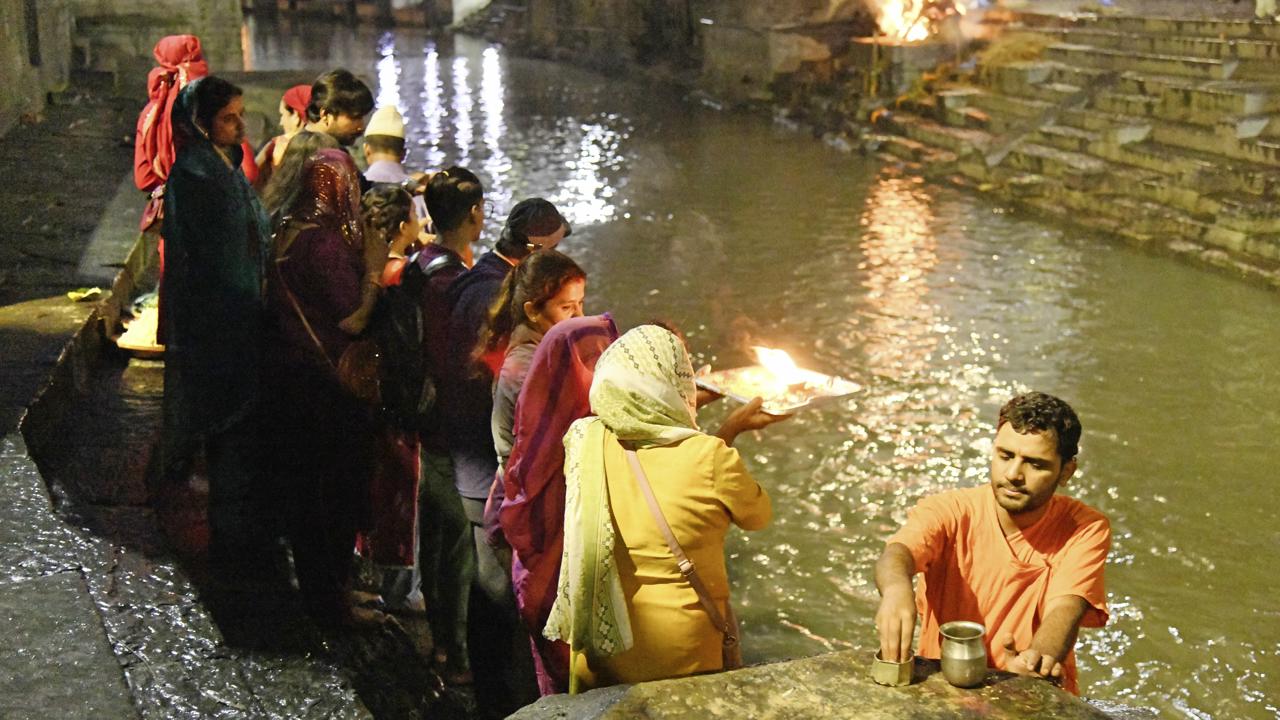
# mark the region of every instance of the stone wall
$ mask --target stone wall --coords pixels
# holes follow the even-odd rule
[[[804,64],[824,61],[848,44],[850,36],[869,33],[872,21],[865,0],[783,0],[775,2],[745,2],[735,0],[510,0],[493,5],[486,18],[467,22],[467,31],[496,35],[529,54],[573,61],[606,71],[640,67],[699,88],[714,98],[732,103],[773,100],[773,85],[777,78],[794,72]]]
[[[65,0],[0,0],[0,135],[7,133],[23,116],[36,117],[44,107],[47,93],[65,86],[69,75],[71,32],[71,17]]]
[[[75,35],[89,65],[100,70],[116,71],[150,64],[152,49],[159,38],[172,34],[194,34],[199,36],[211,68],[215,72],[244,69],[241,30],[243,19],[240,0],[66,0],[75,18]]]

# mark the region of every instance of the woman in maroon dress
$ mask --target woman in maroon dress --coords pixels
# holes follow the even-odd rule
[[[373,459],[374,409],[339,379],[338,368],[351,345],[362,339],[363,323],[353,320],[367,315],[366,300],[386,257],[386,245],[381,243],[381,259],[372,256],[380,243],[366,243],[359,216],[359,176],[350,156],[340,150],[320,150],[307,161],[302,178],[303,190],[275,232],[274,267],[269,270],[269,301],[276,334],[271,357],[270,391],[274,394],[272,432],[276,433],[275,469],[284,482],[280,504],[293,522],[289,533],[300,587],[311,612],[321,621],[345,623],[361,619],[352,613],[349,598],[351,556],[357,529],[364,524]]]

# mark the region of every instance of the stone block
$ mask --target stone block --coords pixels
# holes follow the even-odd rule
[[[950,43],[932,40],[917,42],[896,41],[881,37],[857,37],[850,43],[845,61],[849,67],[876,74],[879,94],[883,96],[892,96],[907,91],[924,72],[933,70],[939,63],[954,58],[958,49]]]
[[[1088,153],[1093,144],[1101,140],[1102,134],[1098,132],[1058,125],[1047,125],[1041,127],[1037,132],[1036,141],[1041,144],[1074,153]]]
[[[770,84],[773,80],[769,37],[766,32],[752,28],[711,25],[703,28],[703,63],[699,85],[712,94],[733,102],[767,99],[771,97]]]
[[[993,88],[1004,93],[1016,95],[1027,95],[1032,92],[1031,88],[1048,80],[1054,68],[1054,64],[1042,61],[1020,61],[986,68]]]

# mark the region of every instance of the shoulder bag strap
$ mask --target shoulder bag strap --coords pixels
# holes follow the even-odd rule
[[[654,495],[650,484],[639,461],[635,450],[628,448],[624,451],[652,514],[678,564],[680,572],[690,583],[714,625],[724,633],[724,644],[728,646],[735,645],[738,641],[736,627],[726,622],[696,570],[692,561],[687,557],[666,520]]]
[[[337,367],[329,356],[322,343],[313,329],[295,296],[290,289],[281,270],[281,265],[290,258],[287,252],[299,230],[292,227],[292,223],[288,223],[282,230],[286,233],[279,249],[281,255],[275,259],[275,268],[278,281],[309,336],[315,344],[318,351],[330,367],[336,371]]]

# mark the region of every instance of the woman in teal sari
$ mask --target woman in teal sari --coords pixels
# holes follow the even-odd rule
[[[252,558],[264,545],[259,499],[257,420],[264,319],[263,272],[270,234],[266,214],[240,169],[244,131],[242,90],[219,77],[208,76],[187,84],[173,106],[172,117],[177,155],[169,175],[164,201],[163,235],[167,242],[163,289],[166,330],[163,461],[166,478],[182,481],[196,452],[203,448],[209,476],[210,554],[215,561],[239,562]]]

